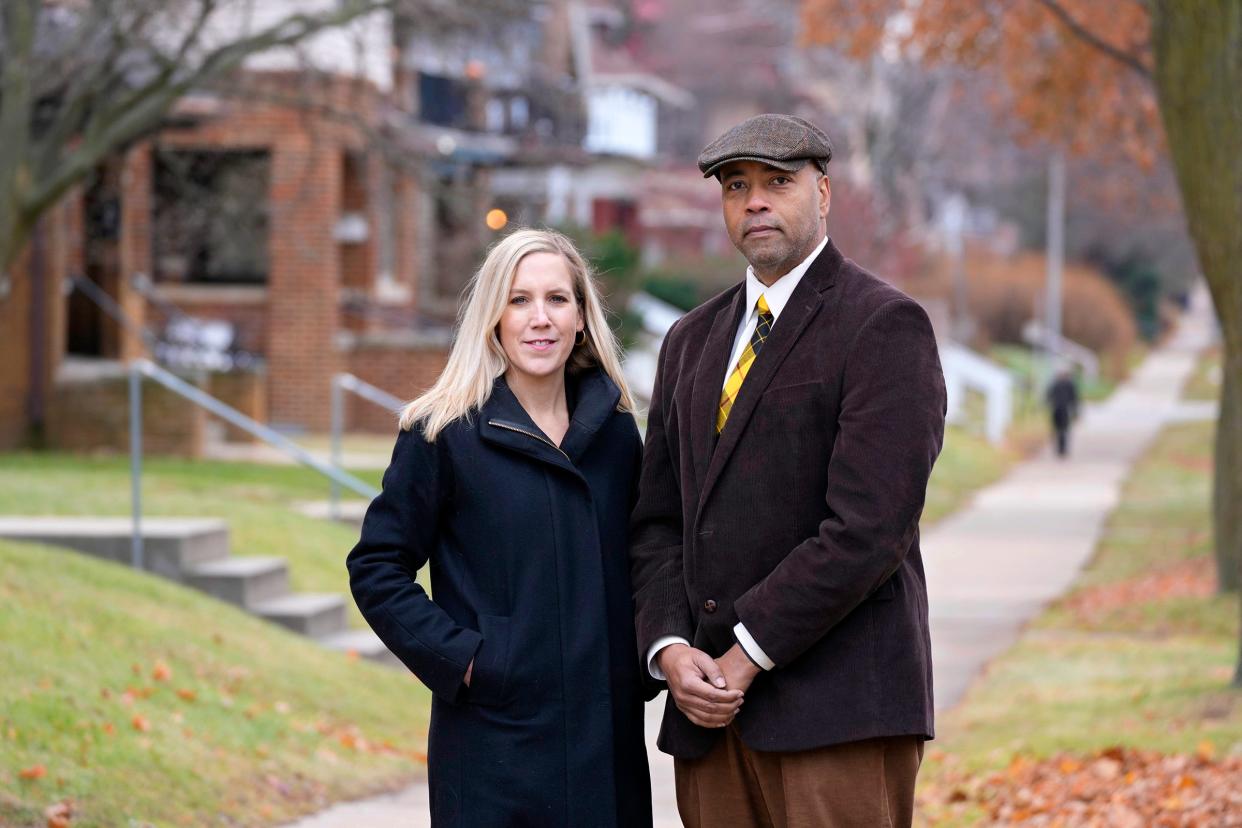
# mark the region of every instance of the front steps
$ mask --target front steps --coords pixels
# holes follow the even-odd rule
[[[329,648],[349,652],[387,665],[401,665],[370,630],[350,630],[347,623],[345,598],[338,594],[291,593],[287,563],[282,557],[231,557],[227,523],[214,519],[147,518],[142,521],[145,570],[199,590],[312,639]],[[129,518],[43,517],[0,517],[0,538],[64,547],[115,562],[131,565],[131,522]]]

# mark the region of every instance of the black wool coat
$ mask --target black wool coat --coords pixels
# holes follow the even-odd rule
[[[746,377],[721,435],[715,436],[716,414],[738,324],[746,311],[744,283],[728,290],[680,319],[665,338],[650,410],[639,498],[632,525],[632,555],[639,645],[644,651],[663,635],[680,635],[716,658],[735,644],[733,629],[739,620],[776,666],[756,678],[735,721],[741,740],[757,751],[797,751],[881,736],[933,737],[932,671],[926,586],[919,543],[919,524],[929,476],[942,444],[947,396],[932,326],[919,304],[848,260],[829,241],[798,284]],[[684,759],[706,754],[722,732],[693,725],[669,700],[661,731],[660,748]]]
[[[643,734],[644,683],[637,654],[628,574],[627,519],[635,497],[642,444],[632,415],[618,411],[619,390],[603,372],[590,371],[566,382],[572,422],[559,448],[545,438],[501,378],[481,411],[449,425],[431,444],[416,431],[400,432],[382,489],[367,511],[360,538],[347,560],[353,596],[367,621],[386,645],[433,693],[428,755],[432,823],[437,826],[647,826],[651,825],[650,783]],[[429,564],[433,599],[414,581],[418,570]],[[462,682],[471,659],[475,661],[469,688]]]

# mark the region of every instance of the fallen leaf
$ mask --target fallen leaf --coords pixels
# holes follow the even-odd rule
[[[74,812],[74,808],[72,800],[66,799],[49,806],[44,813],[46,819],[47,828],[70,828]]]
[[[38,764],[21,770],[19,775],[22,779],[31,780],[36,780],[45,777],[47,772],[45,766],[41,764]]]
[[[166,681],[170,679],[172,675],[172,670],[164,661],[157,661],[152,671],[152,679],[155,681]]]
[[[131,721],[133,728],[141,732],[145,732],[150,730],[150,723],[146,718],[140,715],[135,715]]]
[[[181,688],[176,691],[178,696],[184,701],[191,702],[195,701],[196,698],[196,694],[194,690],[186,688]]]

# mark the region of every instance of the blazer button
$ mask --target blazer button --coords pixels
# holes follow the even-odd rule
[[[714,613],[717,609],[717,602],[711,599],[707,599],[704,604],[704,610],[708,613]]]

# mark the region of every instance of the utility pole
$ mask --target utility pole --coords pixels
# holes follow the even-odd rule
[[[1066,182],[1065,177],[1065,160],[1063,152],[1058,148],[1050,158],[1048,182],[1047,229],[1047,247],[1046,254],[1047,264],[1044,330],[1045,336],[1045,355],[1044,378],[1046,384],[1054,374],[1062,336],[1063,278]]]
[[[952,322],[953,338],[959,343],[965,345],[969,343],[973,335],[973,323],[969,309],[969,293],[965,270],[964,253],[964,237],[968,206],[966,198],[959,193],[953,193],[945,199],[943,224],[945,231],[947,247],[951,261],[953,285],[953,307]]]

